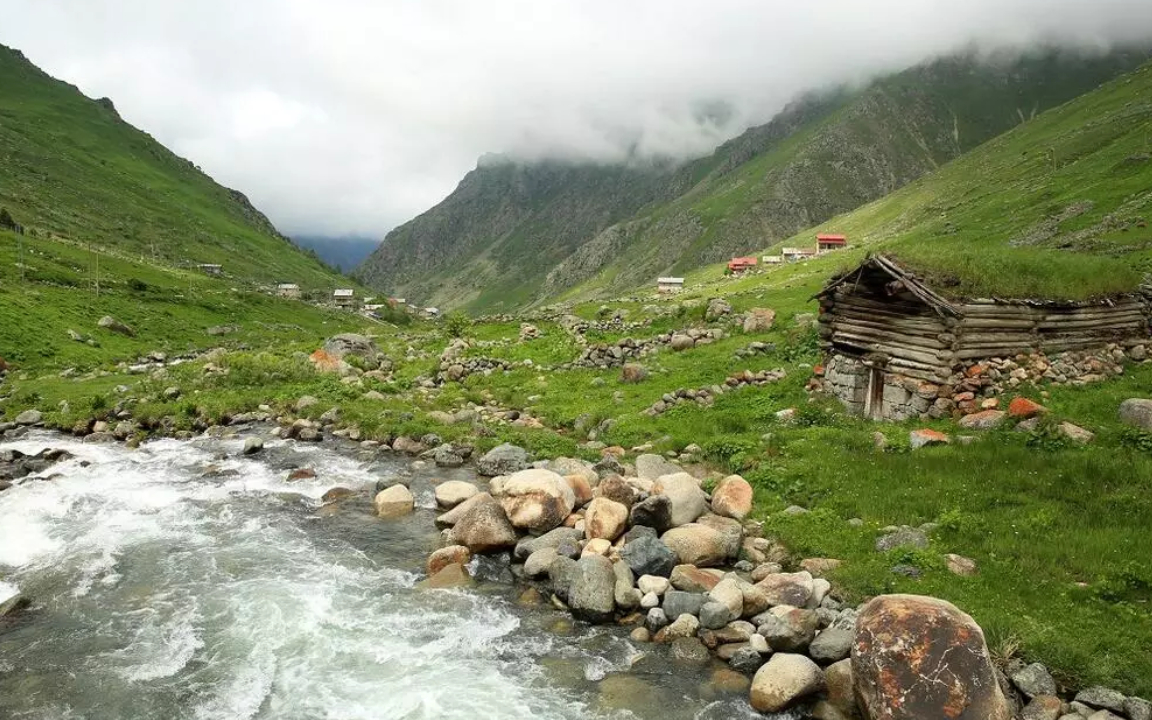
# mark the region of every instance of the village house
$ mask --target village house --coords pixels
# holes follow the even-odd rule
[[[291,283],[281,283],[277,285],[276,292],[278,296],[286,298],[297,299],[301,298],[301,289],[297,284]]]
[[[817,234],[816,239],[816,250],[817,254],[823,254],[827,252],[843,249],[847,246],[847,239],[845,235],[837,234]]]
[[[196,265],[197,269],[207,275],[214,276],[220,276],[223,274],[222,265],[218,264],[211,264],[203,263]]]
[[[763,255],[760,261],[764,264],[773,264],[771,265],[781,264],[785,259],[780,255]]]
[[[781,249],[781,256],[784,262],[797,262],[809,259],[816,255],[816,250],[812,248],[796,248],[786,247]]]
[[[662,277],[657,279],[657,289],[659,294],[676,294],[681,292],[684,288],[684,278],[680,277]]]
[[[333,293],[333,302],[337,307],[346,308],[352,307],[355,302],[354,293],[353,289],[348,289],[338,288]]]
[[[756,268],[758,262],[756,257],[735,257],[730,260],[727,267],[728,271],[734,275],[742,273],[752,269]]]
[[[854,413],[874,419],[904,420],[925,415],[965,368],[991,358],[1008,358],[1031,353],[1051,354],[1101,348],[1111,344],[1129,348],[1149,342],[1149,310],[1147,298],[1137,292],[1095,301],[1074,302],[1038,299],[950,299],[936,292],[907,269],[887,257],[876,255],[865,259],[857,268],[829,282],[816,297],[820,303],[819,330],[821,349],[825,355],[823,387]]]

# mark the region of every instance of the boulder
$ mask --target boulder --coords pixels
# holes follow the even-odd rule
[[[437,550],[430,554],[426,564],[426,572],[429,577],[434,576],[445,567],[451,564],[467,565],[471,558],[471,553],[466,546],[458,545],[451,545]]]
[[[1011,680],[1018,690],[1029,698],[1045,695],[1056,695],[1057,689],[1055,681],[1045,666],[1039,663],[1033,663],[1020,669],[1011,675]]]
[[[742,521],[751,512],[754,492],[750,484],[739,475],[732,475],[725,478],[718,483],[712,495],[711,508],[714,514]]]
[[[1126,424],[1147,431],[1152,431],[1152,399],[1142,399],[1134,398],[1123,401],[1119,408],[1119,419]]]
[[[568,594],[568,603],[574,616],[590,622],[603,622],[611,620],[615,607],[614,595],[616,579],[611,562],[607,558],[597,555],[585,555],[577,561]]]
[[[398,483],[380,492],[375,496],[374,503],[376,514],[382,518],[395,518],[411,513],[414,508],[414,497],[407,487]]]
[[[569,593],[576,574],[577,560],[561,555],[556,555],[548,569],[549,583],[553,591],[562,601],[567,602],[569,598]]]
[[[456,563],[447,564],[435,574],[422,583],[422,587],[429,589],[448,589],[469,586],[472,581],[463,565]]]
[[[588,539],[603,538],[612,541],[621,535],[626,528],[629,515],[628,508],[622,504],[603,497],[597,497],[590,502],[585,512],[585,534]]]
[[[993,429],[1001,425],[1007,419],[1007,413],[999,410],[992,409],[970,414],[965,416],[960,419],[959,424],[962,428],[973,430],[988,430]]]
[[[1091,443],[1095,437],[1094,433],[1084,428],[1069,422],[1061,422],[1057,428],[1058,432],[1064,437],[1074,443],[1083,445]]]
[[[436,486],[434,493],[438,507],[445,509],[452,509],[480,492],[474,484],[462,481],[447,481]]]
[[[1082,690],[1076,694],[1075,701],[1093,708],[1112,711],[1118,713],[1124,713],[1125,696],[1117,691],[1100,686],[1094,686]]]
[[[924,718],[947,718],[951,720],[1011,720],[1012,711],[1002,692],[980,627],[967,615],[946,601],[933,598],[907,595],[889,595],[873,598],[859,613],[851,659],[856,694],[867,718],[891,720],[918,720]]]
[[[555,549],[565,543],[577,544],[583,537],[583,533],[573,528],[565,527],[558,527],[538,537],[525,537],[517,543],[514,553],[514,560],[523,561],[533,553],[544,548],[551,548]]]
[[[436,524],[443,526],[453,526],[475,506],[488,500],[493,500],[492,496],[488,493],[479,493],[462,502],[436,518]]]
[[[753,678],[750,693],[750,702],[756,710],[766,713],[775,713],[786,709],[801,700],[817,693],[824,688],[824,679],[820,668],[811,660],[803,655],[783,653],[777,653],[772,656],[767,663],[759,668]]]
[[[501,505],[487,493],[482,493],[458,507],[463,507],[470,504],[468,510],[455,522],[449,535],[451,543],[466,546],[472,553],[488,553],[515,547],[518,537],[515,527],[510,523]]]
[[[668,590],[663,597],[662,607],[669,618],[677,618],[683,615],[698,616],[705,600],[705,595],[698,593],[693,593],[676,590]]]
[[[563,524],[575,506],[575,496],[571,487],[563,477],[549,470],[529,469],[514,473],[504,483],[501,504],[513,526],[537,533],[546,532]]]
[[[1017,420],[1026,420],[1048,412],[1047,408],[1029,399],[1022,397],[1016,397],[1010,403],[1008,409],[1009,416]]]
[[[949,436],[939,431],[928,429],[918,429],[910,432],[909,437],[909,444],[912,449],[918,449],[932,445],[950,444],[951,440]]]
[[[824,669],[826,701],[837,709],[842,715],[848,718],[854,718],[858,716],[851,665],[851,660],[841,660]]]
[[[805,571],[795,573],[776,573],[768,575],[755,585],[764,592],[770,605],[783,605],[801,608],[806,607],[811,599],[814,589],[814,582],[811,574]]]
[[[722,578],[722,573],[717,570],[702,569],[690,564],[681,564],[674,567],[670,576],[670,585],[679,590],[690,592],[704,593],[709,591],[717,585]]]
[[[743,329],[745,333],[765,332],[772,328],[776,317],[775,311],[767,308],[755,308],[748,311],[745,316],[743,324]]]
[[[673,526],[672,521],[672,501],[669,497],[662,495],[653,495],[633,505],[630,512],[630,521],[632,525],[651,527],[658,533],[662,533]]]
[[[379,348],[371,338],[363,335],[352,333],[343,333],[327,339],[322,347],[325,352],[332,356],[343,360],[348,356],[353,356],[360,359],[365,369],[374,370],[388,364]]]
[[[41,411],[34,409],[29,409],[18,414],[15,419],[15,424],[25,426],[36,425],[42,422],[43,418]]]
[[[927,548],[929,543],[927,535],[920,529],[904,527],[886,534],[876,540],[875,547],[878,552],[887,552],[897,548],[906,547],[921,549]]]
[[[476,470],[481,475],[492,477],[503,475],[510,475],[528,467],[528,461],[527,452],[522,448],[511,444],[505,443],[494,448],[481,457],[476,463]]]
[[[671,349],[675,351],[681,351],[693,348],[695,345],[695,341],[691,336],[680,333],[674,333],[669,342]]]
[[[97,325],[101,328],[123,335],[130,337],[135,337],[135,332],[131,327],[111,316],[104,316],[98,320]]]
[[[1063,704],[1058,697],[1050,695],[1041,695],[1032,699],[1022,710],[1020,716],[1020,720],[1056,720],[1060,717]],[[1081,718],[1077,714],[1075,718]]]
[[[639,576],[650,575],[669,577],[677,564],[677,554],[656,537],[643,536],[626,544],[621,551],[621,558],[627,562],[633,573]]]
[[[640,591],[635,588],[635,577],[627,563],[621,559],[612,563],[613,572],[615,577],[614,598],[616,606],[623,610],[633,610],[640,606],[642,595]]]
[[[713,567],[722,565],[728,556],[724,535],[713,528],[703,524],[691,523],[668,530],[660,539],[676,556],[681,564],[693,565],[699,567]]]
[[[623,505],[630,510],[637,501],[637,491],[622,478],[618,475],[609,475],[600,482],[597,489],[600,497],[606,498]]]
[[[344,487],[339,486],[328,489],[321,497],[322,503],[332,503],[356,495],[355,491]]]
[[[960,555],[951,553],[944,556],[947,570],[956,575],[966,577],[977,575],[978,569],[976,561]]]
[[[685,472],[678,472],[670,475],[665,475],[658,478],[652,488],[652,494],[668,497],[671,502],[671,521],[673,527],[682,526],[695,521],[708,510],[706,495],[695,478]]]
[[[809,646],[808,651],[809,656],[818,663],[825,665],[841,661],[849,657],[850,652],[854,637],[854,632],[846,628],[836,627],[830,627],[819,633]]]
[[[735,558],[739,555],[744,537],[744,529],[740,522],[734,519],[708,513],[698,519],[696,523],[710,528],[720,533],[723,550],[727,558]]]
[[[815,637],[819,622],[819,617],[815,611],[783,605],[775,608],[753,619],[759,623],[757,633],[764,637],[773,651],[786,652],[801,652],[806,650]]]
[[[647,378],[648,374],[646,369],[642,365],[635,363],[627,363],[622,366],[620,379],[622,383],[634,384],[642,382]]]
[[[576,474],[566,475],[563,477],[573,492],[575,500],[575,507],[580,508],[585,506],[593,499],[594,495],[593,489],[585,476]],[[627,517],[627,508],[625,511],[625,517]]]
[[[264,443],[263,438],[252,436],[245,439],[242,449],[242,455],[253,455],[261,452],[264,448]]]
[[[732,313],[732,307],[729,302],[722,298],[713,298],[709,300],[705,313],[705,321],[712,322]]]
[[[683,471],[679,466],[667,460],[663,456],[654,454],[641,454],[636,459],[635,463],[636,473],[639,478],[645,479],[656,480],[662,476],[675,474]]]
[[[658,632],[654,638],[656,642],[665,643],[669,643],[681,638],[694,638],[700,628],[700,623],[696,616],[689,614],[681,614],[666,627]]]
[[[638,578],[637,583],[638,589],[645,594],[651,593],[657,596],[662,596],[668,591],[670,584],[668,578],[656,575],[643,575]]]
[[[552,563],[558,556],[557,548],[553,547],[544,547],[530,554],[524,563],[523,570],[525,575],[531,578],[535,578],[547,574]]]
[[[750,646],[740,647],[733,652],[728,662],[730,667],[735,671],[746,674],[753,674],[763,665],[764,660],[760,652]]]

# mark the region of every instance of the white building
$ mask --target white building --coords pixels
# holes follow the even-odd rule
[[[662,277],[657,279],[657,288],[659,293],[664,294],[673,294],[680,293],[684,288],[684,278],[680,277]]]
[[[297,299],[301,297],[301,289],[297,284],[291,283],[281,283],[277,285],[276,292],[281,297]]]
[[[333,300],[335,305],[339,307],[351,307],[354,303],[354,293],[353,289],[336,289],[333,294]]]

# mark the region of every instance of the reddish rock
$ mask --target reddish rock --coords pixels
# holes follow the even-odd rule
[[[471,553],[466,546],[458,545],[453,545],[435,550],[429,557],[426,564],[426,570],[429,577],[435,576],[445,567],[452,564],[467,565],[471,560]]]
[[[313,479],[317,476],[314,470],[310,468],[298,468],[291,471],[287,477],[287,481],[295,481],[307,479]]]
[[[323,373],[340,373],[349,367],[341,358],[322,349],[318,349],[310,355],[309,359],[317,371]]]
[[[732,475],[725,478],[718,483],[712,496],[711,505],[712,511],[718,515],[738,520],[742,520],[751,512],[753,500],[753,490],[750,484],[739,475]]]
[[[338,486],[330,489],[324,493],[321,499],[324,503],[334,502],[355,495],[354,491],[348,488]]]
[[[855,692],[866,717],[875,720],[1011,720],[1012,712],[1001,691],[982,631],[972,618],[944,600],[908,595],[889,595],[874,598],[859,613],[851,660]]]
[[[969,378],[975,378],[984,374],[987,370],[987,366],[980,364],[972,365],[967,369],[966,374]]]
[[[909,439],[910,444],[913,449],[918,449],[929,445],[950,444],[950,437],[942,432],[930,429],[919,429],[910,432]]]
[[[587,479],[582,475],[568,475],[563,477],[571,488],[575,497],[576,507],[581,507],[587,504],[593,498],[593,491]]]
[[[1028,419],[1047,412],[1047,408],[1027,398],[1021,397],[1017,397],[1012,400],[1009,405],[1008,412],[1011,417],[1020,420]]]

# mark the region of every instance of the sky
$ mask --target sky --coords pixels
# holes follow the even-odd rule
[[[48,73],[77,85],[89,97],[111,97],[122,117],[197,164],[221,183],[245,192],[287,234],[377,237],[442,200],[486,152],[528,159],[563,157],[612,162],[628,155],[686,157],[701,155],[751,125],[764,123],[801,91],[866,79],[973,46],[988,50],[1054,43],[1093,50],[1152,37],[1152,0],[508,0],[0,0],[0,43],[18,48]]]

